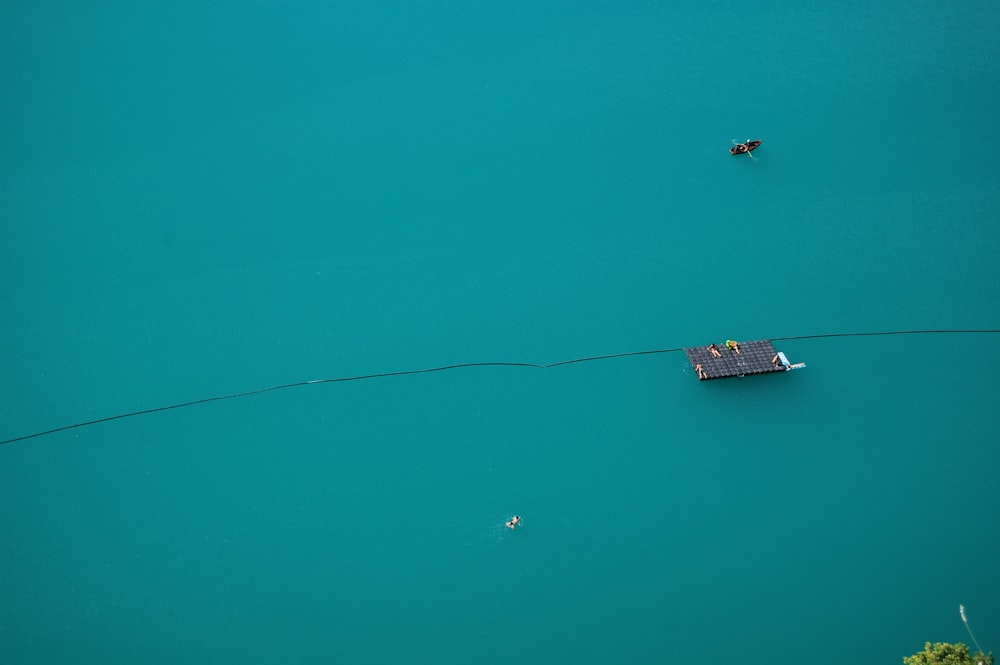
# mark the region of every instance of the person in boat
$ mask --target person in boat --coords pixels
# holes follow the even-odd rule
[[[708,377],[706,372],[705,372],[701,363],[697,363],[695,367],[696,371],[697,371],[699,376],[699,380],[706,380]]]
[[[740,354],[739,342],[731,340],[726,340],[726,346],[737,354]]]
[[[713,343],[707,347],[712,356],[719,359],[722,355],[716,343]]]
[[[738,144],[732,148],[732,154],[741,154],[748,151],[749,147],[745,144]]]
[[[505,523],[507,527],[513,530],[517,527],[521,520],[520,516],[516,515],[512,517],[513,518]]]

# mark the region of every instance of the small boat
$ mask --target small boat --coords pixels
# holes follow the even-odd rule
[[[751,141],[749,139],[746,143],[734,145],[730,150],[732,155],[748,154],[757,148],[762,144],[762,140],[755,140]]]

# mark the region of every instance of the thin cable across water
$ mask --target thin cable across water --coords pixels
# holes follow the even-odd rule
[[[480,362],[462,363],[430,368],[377,373],[353,376],[308,380],[262,388],[248,391],[204,398],[163,406],[114,415],[37,432],[0,441],[0,444],[7,444],[107,422],[148,414],[184,408],[211,402],[236,399],[271,392],[317,384],[356,381],[440,372],[472,367],[518,367],[540,369],[547,369],[572,364],[626,357],[670,353],[682,351],[683,347],[664,349],[636,351],[579,358],[544,364],[521,362]],[[921,330],[833,333],[779,337],[772,337],[770,341],[784,341],[844,337],[881,336],[921,334],[990,334],[1000,333],[1000,329],[940,329],[936,330]]]

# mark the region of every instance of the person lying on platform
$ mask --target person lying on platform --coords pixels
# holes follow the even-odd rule
[[[735,353],[740,354],[739,342],[731,340],[727,340],[726,345],[729,349],[733,350]]]
[[[699,380],[706,380],[708,377],[706,372],[705,372],[701,363],[697,363],[695,367],[696,371],[697,371],[699,376]]]
[[[778,355],[776,355],[772,358],[772,362],[775,367],[779,369],[783,367],[783,364],[780,359]]]
[[[719,359],[722,355],[718,347],[715,343],[713,343],[707,347],[712,356]]]

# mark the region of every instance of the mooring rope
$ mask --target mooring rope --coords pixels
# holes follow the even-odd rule
[[[636,356],[671,353],[682,351],[683,347],[648,350],[585,357],[544,364],[521,362],[478,362],[462,363],[429,368],[300,381],[242,392],[203,398],[175,404],[134,411],[45,430],[0,441],[0,445],[49,435],[64,431],[142,415],[190,407],[211,402],[235,399],[265,393],[311,385],[365,380],[440,372],[472,367],[519,367],[545,369],[572,364]],[[1000,333],[1000,329],[940,329],[936,330],[915,330],[818,334],[781,337],[772,337],[770,341],[785,341],[845,337],[881,336],[921,334],[991,334]]]

